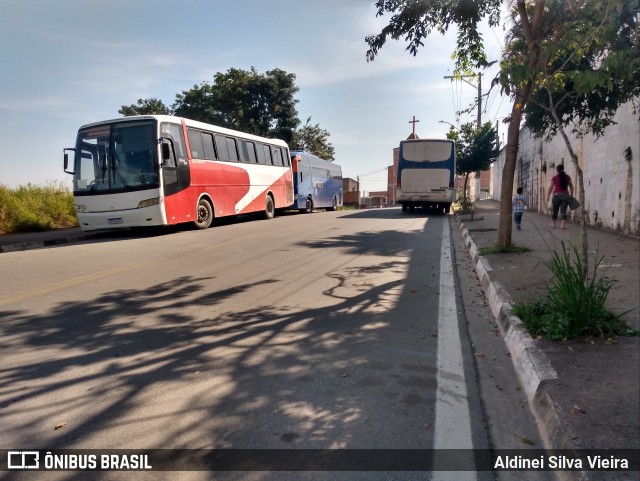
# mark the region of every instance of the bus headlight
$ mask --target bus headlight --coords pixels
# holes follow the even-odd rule
[[[83,213],[87,212],[87,210],[86,206],[82,205],[75,205],[76,211],[79,213]]]
[[[140,201],[137,207],[138,208],[144,208],[156,205],[162,202],[162,197],[158,197],[158,198],[145,199],[145,200]]]

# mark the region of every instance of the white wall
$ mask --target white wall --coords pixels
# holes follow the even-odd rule
[[[580,139],[572,137],[572,145],[578,156],[583,173],[586,199],[580,200],[588,215],[588,222],[593,225],[640,236],[640,121],[630,102],[621,107],[615,118],[617,124],[609,127],[601,138],[590,135]],[[547,214],[550,210],[545,199],[548,186],[558,164],[563,163],[566,171],[573,179],[577,195],[577,182],[574,167],[563,139],[558,135],[549,144],[534,138],[526,127],[521,129],[514,187],[523,186],[531,208]],[[501,180],[506,152],[504,148],[492,168],[490,196],[498,201],[501,193]],[[625,160],[624,152],[627,147],[631,148],[632,156],[631,161]]]

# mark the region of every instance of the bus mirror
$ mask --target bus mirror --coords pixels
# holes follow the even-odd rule
[[[163,163],[165,163],[170,160],[171,156],[170,146],[166,143],[162,143],[161,146],[161,151]]]
[[[75,153],[75,149],[64,149],[64,172],[70,174],[75,174],[75,171],[70,171],[68,170],[69,158],[67,151],[74,151]]]

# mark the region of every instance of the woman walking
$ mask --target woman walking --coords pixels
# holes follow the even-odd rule
[[[573,185],[570,176],[564,172],[564,166],[561,164],[556,167],[557,174],[551,178],[551,182],[548,189],[547,198],[553,193],[552,204],[552,218],[551,227],[555,229],[558,216],[560,212],[561,225],[561,229],[565,229],[566,223],[566,213],[569,202],[573,194]]]

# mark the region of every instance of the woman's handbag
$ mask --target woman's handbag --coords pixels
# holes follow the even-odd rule
[[[572,195],[568,203],[568,207],[572,210],[574,210],[581,206],[580,202],[574,197]]]

